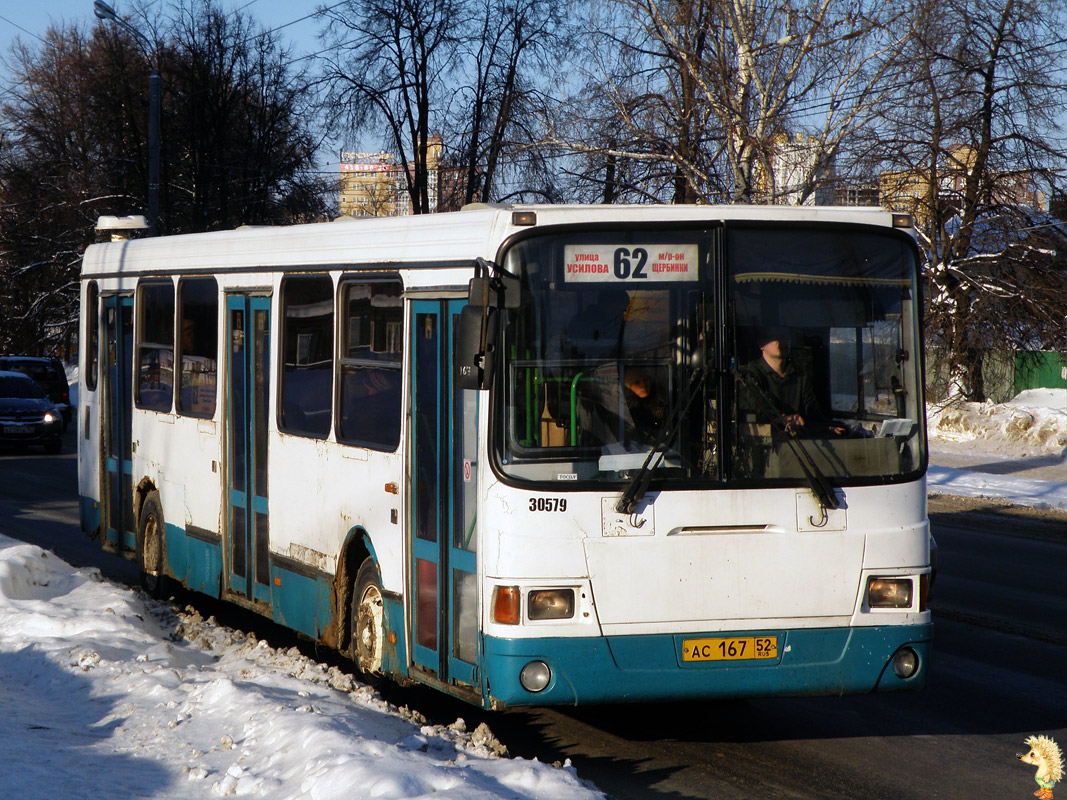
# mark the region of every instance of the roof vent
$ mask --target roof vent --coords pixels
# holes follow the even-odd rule
[[[494,209],[498,210],[503,209],[505,210],[511,207],[509,204],[476,202],[466,204],[461,207],[460,211],[474,211],[479,210]]]
[[[103,215],[99,217],[96,226],[96,231],[109,231],[111,236],[111,241],[123,241],[129,239],[129,231],[148,229],[148,225],[143,215],[116,216]]]

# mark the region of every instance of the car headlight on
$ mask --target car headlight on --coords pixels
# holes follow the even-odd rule
[[[869,608],[910,608],[912,604],[912,598],[913,582],[911,578],[893,578],[871,577],[868,583],[867,597]]]
[[[50,424],[56,422],[58,418],[56,414],[52,412],[44,412],[43,420],[46,424]]]
[[[573,589],[541,589],[529,591],[527,602],[527,612],[529,620],[541,620],[568,619],[574,617],[575,601],[575,594]]]

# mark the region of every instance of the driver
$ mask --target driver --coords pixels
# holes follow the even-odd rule
[[[833,426],[822,411],[816,396],[811,378],[788,357],[782,343],[790,338],[787,330],[777,327],[762,329],[756,339],[761,355],[743,368],[744,376],[741,383],[739,402],[742,410],[756,415],[758,422],[772,422],[770,406],[774,408],[786,430],[795,434],[819,429],[841,434],[845,428]]]

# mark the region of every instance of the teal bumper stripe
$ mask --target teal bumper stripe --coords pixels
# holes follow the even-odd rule
[[[726,697],[833,695],[919,689],[925,685],[933,624],[860,628],[808,629],[579,638],[502,639],[488,636],[483,640],[487,696],[503,705],[556,705]],[[682,640],[729,636],[777,636],[779,657],[770,660],[682,662]],[[527,692],[519,683],[519,671],[531,660],[542,660],[553,670],[549,685],[539,693]],[[919,670],[906,681],[896,677],[890,665],[894,654],[906,645],[919,656]]]

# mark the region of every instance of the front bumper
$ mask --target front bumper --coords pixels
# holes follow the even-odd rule
[[[64,425],[58,415],[54,422],[47,422],[16,420],[0,421],[0,444],[11,445],[19,445],[42,444],[61,440]]]
[[[487,706],[538,705],[571,705],[597,703],[658,701],[721,697],[836,695],[919,689],[925,686],[933,624],[921,625],[758,631],[575,638],[504,639],[486,636],[484,642]],[[731,661],[686,663],[680,658],[683,639],[732,636],[778,636],[778,658],[765,661]],[[524,689],[518,679],[523,666],[536,659],[549,665],[553,675],[545,689],[535,694]],[[918,654],[919,668],[909,679],[897,678],[892,668],[893,655],[904,646]]]

